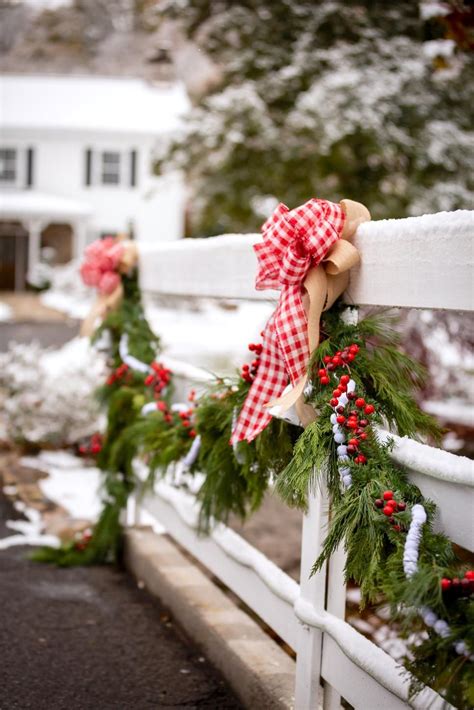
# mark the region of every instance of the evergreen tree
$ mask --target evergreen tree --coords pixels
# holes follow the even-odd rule
[[[190,38],[215,61],[220,71],[221,81],[196,104],[187,119],[184,132],[168,146],[158,160],[157,171],[177,166],[185,170],[192,189],[191,234],[196,235],[255,229],[278,199],[292,207],[317,194],[336,201],[345,196],[368,203],[374,218],[395,217],[473,206],[470,200],[472,151],[473,61],[468,34],[459,31],[472,20],[472,9],[460,2],[430,5],[430,12],[411,0],[389,3],[366,0],[309,2],[290,0],[168,0],[161,5],[162,16],[176,18]]]

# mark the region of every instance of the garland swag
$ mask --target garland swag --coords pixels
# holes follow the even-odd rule
[[[123,542],[120,515],[135,484],[130,453],[121,441],[122,434],[139,418],[142,406],[151,399],[150,388],[145,385],[143,373],[133,370],[124,363],[120,354],[120,343],[124,335],[128,337],[129,350],[142,362],[152,362],[160,347],[158,338],[152,331],[144,316],[136,269],[129,275],[121,275],[124,296],[117,308],[108,314],[92,338],[95,343],[105,336],[108,342],[108,361],[110,373],[104,386],[96,393],[107,412],[107,428],[98,452],[97,464],[105,475],[103,483],[104,497],[104,507],[91,535],[87,532],[79,539],[63,545],[59,548],[42,547],[31,556],[37,561],[53,563],[62,566],[98,564],[119,561]],[[159,395],[170,399],[172,388],[168,386],[166,392]]]
[[[110,339],[110,375],[98,394],[107,410],[107,428],[97,462],[105,474],[105,504],[91,535],[57,549],[44,548],[36,552],[35,559],[61,565],[90,564],[118,561],[121,551],[120,513],[135,485],[133,459],[138,455],[146,458],[150,471],[149,481],[165,473],[169,465],[184,460],[190,473],[200,472],[204,478],[197,495],[201,508],[201,530],[208,531],[212,520],[226,521],[231,513],[244,518],[258,507],[271,482],[286,503],[305,510],[308,493],[325,477],[332,501],[331,521],[321,555],[313,566],[316,573],[341,543],[347,552],[346,577],[361,585],[362,603],[388,601],[393,617],[407,636],[422,631],[405,660],[413,695],[425,684],[439,691],[450,703],[463,710],[474,705],[474,603],[474,573],[459,561],[448,538],[432,529],[436,509],[408,480],[405,472],[394,464],[390,456],[393,440],[381,441],[376,430],[380,425],[403,436],[439,438],[440,432],[434,420],[419,409],[412,393],[423,385],[424,369],[399,350],[399,341],[388,316],[368,316],[356,324],[347,322],[338,303],[322,316],[321,341],[311,358],[305,399],[315,410],[318,418],[304,430],[276,418],[250,443],[243,441],[230,447],[229,439],[258,368],[261,345],[250,345],[257,359],[242,368],[239,378],[219,378],[198,397],[191,391],[188,404],[173,407],[171,373],[154,360],[160,344],[144,318],[136,272],[122,276],[124,297],[117,309],[108,314],[93,339],[97,340],[107,333]],[[131,357],[147,365],[148,375],[125,364],[120,346],[125,336]]]
[[[456,707],[466,710],[474,705],[474,572],[459,560],[449,539],[432,529],[437,506],[423,498],[419,489],[408,481],[406,472],[394,464],[390,456],[393,438],[383,442],[377,434],[378,425],[414,439],[421,434],[438,439],[440,432],[432,419],[418,408],[411,393],[423,384],[424,370],[398,350],[398,339],[387,320],[379,316],[366,318],[355,325],[345,323],[338,308],[333,308],[323,319],[324,339],[312,356],[309,368],[311,385],[306,389],[306,400],[317,412],[318,418],[307,427],[296,443],[293,459],[277,479],[276,490],[289,505],[306,509],[308,491],[314,490],[324,476],[332,502],[330,525],[321,554],[314,564],[313,573],[317,573],[341,543],[347,553],[346,580],[353,579],[361,588],[363,606],[368,602],[389,602],[393,621],[398,621],[403,634],[408,638],[419,632],[416,642],[410,644],[405,666],[410,675],[410,690],[413,695],[425,684],[435,689]]]

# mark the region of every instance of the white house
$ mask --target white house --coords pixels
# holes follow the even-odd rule
[[[27,274],[33,274],[43,247],[53,247],[56,263],[63,263],[80,256],[87,242],[103,235],[131,230],[139,241],[173,240],[184,236],[184,186],[178,174],[159,178],[152,174],[152,161],[154,150],[161,139],[179,126],[180,117],[189,106],[184,86],[177,84],[150,84],[138,79],[73,76],[6,75],[0,78],[0,289],[23,289]]]

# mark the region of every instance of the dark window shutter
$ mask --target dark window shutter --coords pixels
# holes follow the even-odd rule
[[[137,150],[131,150],[130,155],[130,183],[131,187],[135,187],[137,183]]]
[[[86,149],[85,154],[85,185],[88,186],[92,185],[92,149]]]
[[[34,181],[34,148],[28,147],[26,153],[26,188],[32,188]]]

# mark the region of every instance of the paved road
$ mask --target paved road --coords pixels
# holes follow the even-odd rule
[[[79,330],[79,323],[74,321],[64,322],[46,322],[24,321],[22,322],[4,322],[0,323],[0,352],[6,351],[9,342],[13,340],[22,343],[28,343],[34,340],[38,341],[43,346],[61,346],[78,334]]]
[[[237,710],[241,707],[223,680],[173,622],[163,607],[124,573],[106,567],[58,569],[25,560],[26,548],[11,548],[0,552],[0,710],[152,710],[206,708],[210,710]],[[11,533],[4,526],[5,519],[14,517],[9,504],[0,496],[0,539]]]

